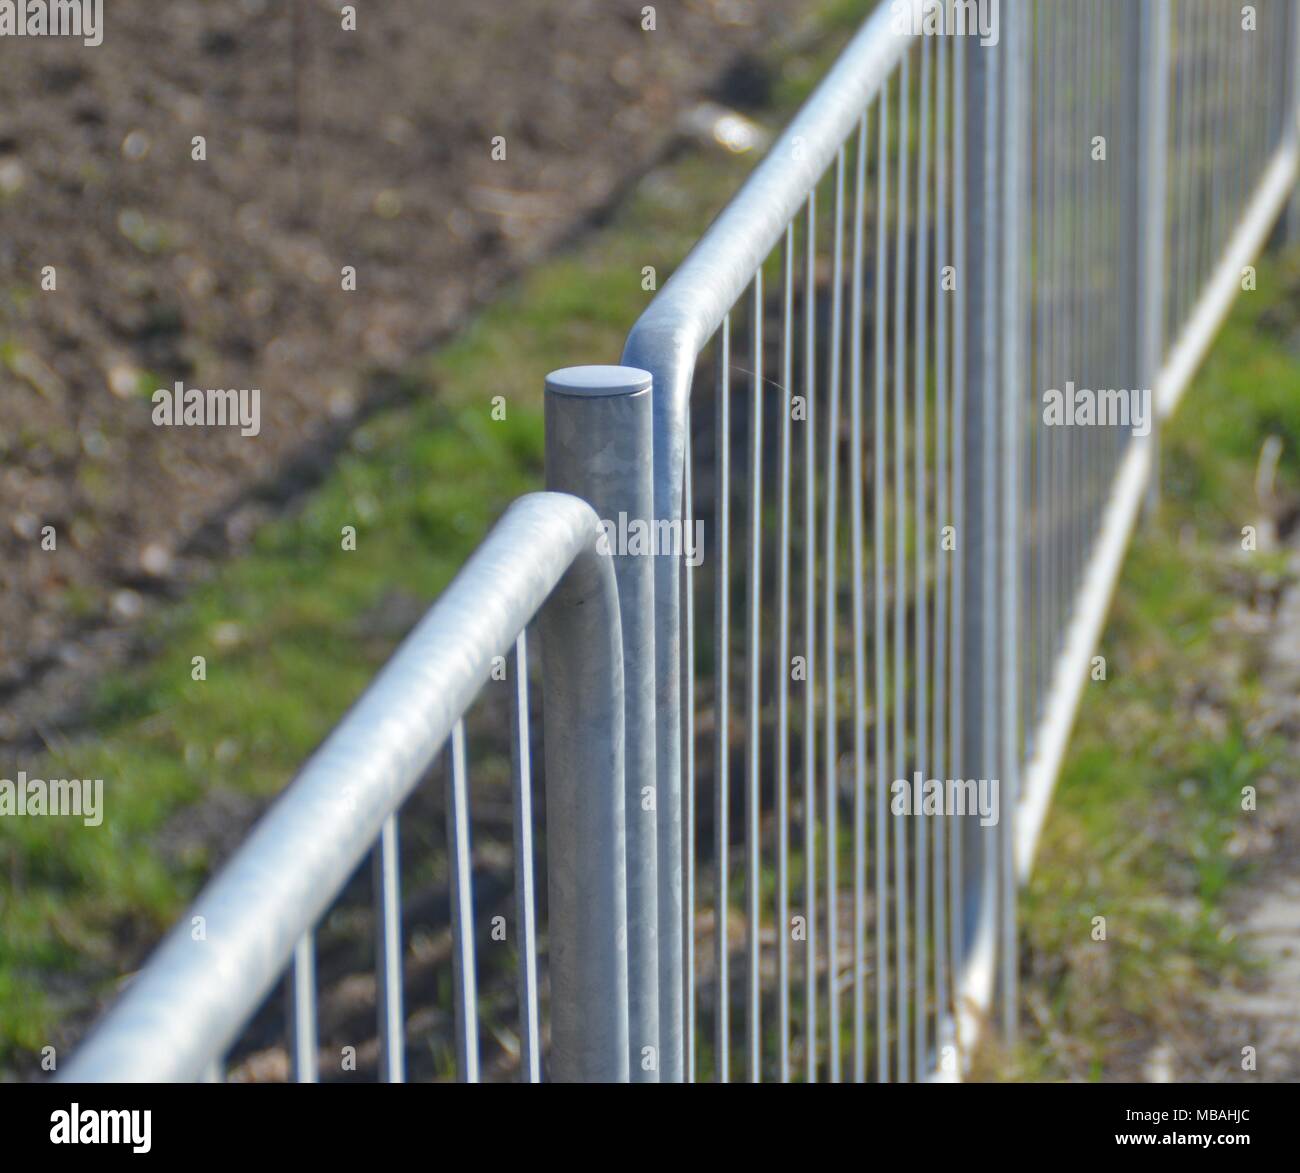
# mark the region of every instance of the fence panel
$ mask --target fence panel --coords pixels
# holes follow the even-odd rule
[[[875,10],[765,158],[631,329],[620,368],[573,368],[550,376],[547,418],[548,483],[590,501],[548,493],[519,501],[196,906],[209,940],[196,945],[186,918],[79,1052],[66,1078],[198,1078],[217,1062],[289,963],[291,1045],[299,1079],[317,1076],[314,925],[368,852],[375,854],[377,1004],[383,1077],[402,1079],[404,1022],[397,810],[435,756],[450,744],[447,803],[458,1073],[480,1076],[465,712],[498,656],[511,655],[512,798],[521,1076],[539,1079],[549,976],[550,1077],[655,1080],[959,1079],[996,1006],[1006,1040],[1015,1040],[1017,889],[1026,879],[1119,567],[1143,502],[1158,523],[1158,439],[1297,179],[1300,6],[1295,0],[1132,0],[889,0]],[[549,965],[539,978],[525,626],[540,609],[544,624]],[[601,537],[644,523],[651,550],[600,549]]]

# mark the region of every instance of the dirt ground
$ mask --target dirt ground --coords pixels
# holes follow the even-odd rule
[[[1199,1049],[1163,1060],[1164,1070],[1177,1079],[1213,1082],[1300,1082],[1300,791],[1293,776],[1259,794],[1259,816],[1251,833],[1238,836],[1239,855],[1254,865],[1253,877],[1234,898],[1229,919],[1239,936],[1251,969],[1238,980],[1216,990],[1203,1007],[1205,1028]],[[1290,584],[1283,593],[1269,629],[1269,662],[1262,682],[1267,700],[1258,734],[1280,731],[1300,750],[1300,548],[1290,558]],[[1162,1071],[1148,1063],[1148,1076],[1162,1077]]]
[[[799,9],[798,0],[673,0],[655,5],[655,31],[644,31],[641,0],[395,0],[360,6],[357,30],[344,31],[335,0],[118,1],[107,10],[103,45],[52,39],[7,40],[0,53],[0,757],[40,748],[43,722],[64,724],[91,669],[102,672],[154,601],[180,591],[318,475],[359,415],[394,393],[409,358],[445,337],[506,279],[609,203],[672,144],[681,115]],[[261,434],[243,438],[235,428],[158,428],[151,421],[153,391],[182,380],[186,387],[260,389]],[[58,559],[42,548],[46,526],[54,527]],[[356,291],[342,288],[345,265],[356,268]],[[206,159],[195,160],[194,136],[204,136]],[[495,137],[504,138],[505,159],[492,158]],[[41,288],[48,265],[56,288]]]

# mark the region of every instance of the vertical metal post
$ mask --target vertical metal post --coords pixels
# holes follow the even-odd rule
[[[655,552],[667,558],[671,551],[656,551],[651,472],[652,457],[651,374],[640,369],[612,366],[564,368],[547,376],[545,415],[547,484],[549,489],[569,492],[590,502],[603,523],[618,585],[622,631],[625,727],[624,813],[626,840],[626,910],[629,1061],[633,1081],[658,1082],[662,1057],[660,989],[665,979],[680,992],[680,968],[670,977],[664,973],[658,945],[663,917],[659,880],[665,864],[657,811],[665,796],[656,793],[654,725],[655,697],[653,605]],[[556,831],[566,834],[548,800],[549,856],[552,877],[558,865]],[[579,1015],[596,1011],[590,1004],[573,1008]],[[548,787],[552,739],[547,737]],[[674,1047],[680,1055],[680,1014]],[[574,914],[585,919],[595,912],[578,908]],[[548,735],[555,729],[548,713]],[[680,899],[673,915],[680,916]]]
[[[965,589],[966,507],[967,497],[965,423],[968,398],[969,376],[967,349],[967,288],[975,288],[967,263],[966,209],[967,193],[966,136],[973,118],[968,112],[967,64],[969,38],[961,37],[952,42],[952,255],[956,281],[952,295],[951,409],[952,413],[951,472],[953,547],[951,554],[951,653],[949,667],[948,776],[959,778],[971,762],[965,751]],[[949,868],[949,950],[953,980],[951,996],[954,1014],[954,1067],[958,1066],[956,1016],[960,1009],[957,990],[964,971],[965,921],[963,854],[964,820],[953,817],[948,826]],[[940,1051],[940,1063],[949,1057]]]
[[[1140,31],[1145,67],[1141,80],[1139,121],[1141,148],[1139,162],[1139,249],[1142,293],[1139,322],[1141,386],[1150,390],[1153,399],[1151,429],[1144,442],[1150,445],[1152,453],[1145,510],[1150,518],[1160,501],[1159,421],[1155,410],[1156,392],[1155,382],[1162,363],[1166,251],[1166,189],[1170,67],[1170,0],[1151,0],[1142,7]]]
[[[567,608],[552,603],[543,614],[543,648],[545,657],[548,860],[550,891],[553,1077],[558,1080],[581,1079],[656,1081],[659,1076],[658,850],[653,737],[653,557],[657,537],[652,522],[650,374],[631,367],[578,367],[554,372],[546,379],[546,458],[548,487],[585,498],[597,512],[604,532],[597,551],[611,557],[618,586],[624,690],[606,715],[574,711],[565,675],[582,670],[582,658],[570,654],[580,631],[582,598]]]
[[[1002,316],[1003,476],[1003,555],[1005,574],[1002,592],[1002,710],[1001,747],[1002,769],[1000,888],[1001,898],[1000,950],[1003,1034],[1007,1046],[1015,1044],[1018,1006],[1017,891],[1015,864],[1015,831],[1020,759],[1019,715],[1020,631],[1019,592],[1022,563],[1020,494],[1021,466],[1025,451],[1020,424],[1020,405],[1024,395],[1023,310],[1020,239],[1025,213],[1023,152],[1027,113],[1027,59],[1025,51],[1031,13],[1029,5],[1019,0],[1004,27],[1006,41],[1004,143]]]
[[[1000,328],[999,315],[999,172],[1001,71],[1002,47],[983,55],[982,68],[974,71],[983,84],[983,102],[976,106],[984,112],[981,179],[983,231],[973,234],[982,251],[981,272],[984,305],[980,334],[979,434],[980,455],[977,463],[980,505],[976,524],[982,541],[972,560],[981,585],[979,599],[981,653],[970,664],[982,679],[976,694],[981,696],[980,776],[992,782],[999,777],[999,706],[1001,702],[998,631],[999,624],[998,591],[1004,587],[1002,576],[1006,552],[1002,547],[997,505],[1004,454],[1000,449],[998,388]],[[996,958],[998,907],[998,827],[978,828],[981,866],[979,889],[979,933],[992,941],[991,953]]]
[[[894,549],[893,664],[892,695],[894,780],[908,780],[905,691],[907,676],[907,542],[906,497],[907,447],[906,437],[907,369],[906,336],[909,148],[908,117],[911,104],[907,56],[902,57],[898,70],[898,115],[896,147],[898,153],[897,204],[895,217],[893,351],[894,429],[893,477],[894,481]],[[907,825],[902,817],[893,818],[896,1004],[896,1034],[899,1082],[911,1081],[909,1016],[910,1004],[908,925],[908,881]]]
[[[998,701],[997,589],[995,572],[1001,554],[995,505],[999,478],[997,397],[999,184],[997,167],[998,65],[1002,50],[960,38],[957,44],[959,118],[954,178],[961,212],[955,234],[959,296],[954,333],[954,444],[953,490],[958,502],[954,575],[953,778],[995,779]],[[976,976],[975,967],[988,965],[996,917],[996,828],[983,828],[975,817],[953,818],[953,881],[956,891],[953,950],[959,987]],[[967,1009],[959,999],[959,1018]]]
[[[930,452],[927,436],[928,392],[928,295],[930,282],[929,235],[931,227],[928,207],[931,104],[932,44],[926,37],[920,49],[919,106],[917,129],[917,185],[914,318],[914,522],[913,538],[915,574],[914,609],[915,656],[912,667],[914,711],[912,765],[923,781],[929,776],[929,644],[928,471]],[[928,915],[929,890],[928,821],[922,805],[913,811],[913,913],[914,917],[913,1008],[913,1040],[916,1079],[925,1079],[928,1048],[928,1014],[927,1003],[929,926]]]

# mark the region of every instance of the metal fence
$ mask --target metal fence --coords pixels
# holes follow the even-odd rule
[[[462,716],[499,655],[511,654],[519,1075],[564,1079],[953,1079],[964,1072],[977,1034],[993,1016],[1013,1039],[1016,1019],[1016,893],[1028,872],[1115,579],[1144,498],[1154,506],[1160,422],[1174,409],[1297,179],[1300,4],[1283,0],[1005,0],[999,5],[903,0],[880,7],[631,331],[620,367],[555,372],[546,399],[548,493],[518,503],[80,1050],[65,1078],[194,1078],[214,1068],[290,962],[295,1073],[316,1077],[312,928],[373,846],[382,1077],[401,1079],[403,1023],[395,812],[445,745],[458,1074],[479,1078],[467,781]],[[524,626],[542,611],[548,917],[542,935],[535,914]],[[702,559],[690,539],[698,520],[708,540]]]

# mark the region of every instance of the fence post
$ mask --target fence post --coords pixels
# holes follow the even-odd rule
[[[1021,408],[1025,395],[1024,306],[1021,238],[1023,224],[1027,224],[1025,191],[1025,138],[1027,131],[1027,46],[1032,12],[1025,0],[1017,0],[1004,25],[1004,80],[1002,230],[1002,344],[1001,363],[1004,402],[1002,423],[1003,515],[1003,567],[1001,630],[1002,665],[1001,718],[1002,795],[1001,800],[1000,885],[1001,907],[1000,941],[1003,1038],[1009,1048],[1016,1041],[1018,1010],[1018,911],[1015,845],[1021,759],[1019,676],[1021,670],[1019,592],[1022,569],[1021,481],[1025,455]]]
[[[1141,53],[1139,59],[1146,64],[1140,80],[1139,228],[1141,304],[1139,314],[1139,341],[1140,385],[1150,390],[1152,398],[1151,430],[1146,442],[1150,444],[1151,458],[1146,500],[1146,515],[1151,518],[1160,501],[1160,465],[1158,396],[1155,384],[1161,367],[1164,339],[1166,239],[1166,183],[1168,160],[1168,119],[1170,76],[1170,0],[1152,0],[1141,7],[1140,30]]]
[[[1001,460],[999,454],[999,235],[998,102],[1000,49],[961,37],[955,47],[959,57],[959,104],[963,214],[957,257],[961,320],[955,324],[954,414],[960,417],[964,450],[960,468],[954,464],[954,493],[960,504],[958,590],[962,617],[953,634],[960,669],[952,699],[961,719],[955,731],[954,778],[997,778],[1000,659],[997,571],[1002,554],[997,498]],[[961,818],[954,832],[957,895],[954,967],[959,1052],[972,1041],[979,1027],[980,986],[992,991],[998,906],[997,827],[983,828],[977,819]],[[970,1055],[959,1054],[960,1067],[965,1069]]]
[[[551,1010],[551,1045],[548,1076],[554,1082],[626,1082],[629,1078],[624,723],[622,635],[617,594],[605,556],[594,549],[575,560],[538,614],[542,647]]]
[[[555,370],[546,379],[545,423],[547,484],[549,489],[571,493],[589,502],[606,527],[620,599],[625,689],[625,773],[627,988],[630,1076],[635,1082],[658,1082],[660,1068],[657,819],[655,764],[654,586],[653,517],[651,374],[633,367],[587,366]]]

